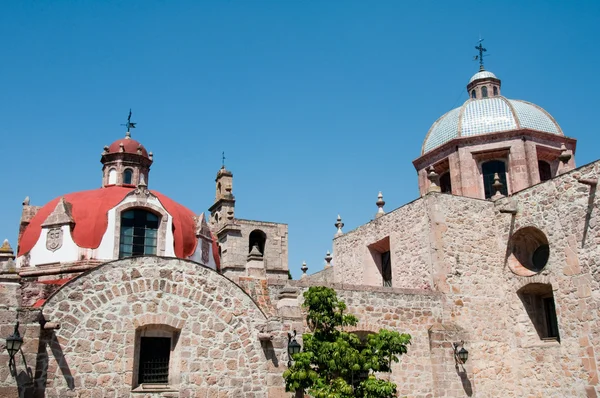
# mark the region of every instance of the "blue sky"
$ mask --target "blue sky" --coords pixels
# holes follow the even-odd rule
[[[597,126],[600,53],[596,51],[600,30],[600,1],[462,1],[458,2],[293,0],[145,1],[4,1],[0,7],[0,41],[3,45],[0,66],[0,119],[2,190],[0,197],[0,235],[16,246],[22,199],[28,195],[36,206],[68,192],[97,188],[101,185],[101,148],[124,135],[122,124],[130,107],[138,127],[132,134],[156,155],[148,185],[199,213],[206,210],[214,200],[214,178],[225,150],[227,167],[233,171],[237,217],[289,223],[289,266],[296,278],[305,259],[311,273],[323,268],[323,256],[331,245],[337,213],[341,214],[348,231],[373,218],[378,191],[383,191],[388,211],[418,197],[416,174],[411,162],[420,155],[421,143],[433,121],[468,98],[464,86],[479,66],[472,60],[480,33],[489,52],[485,66],[501,79],[503,96],[535,102],[551,113],[568,136],[578,138],[577,165],[598,159],[599,136]]]

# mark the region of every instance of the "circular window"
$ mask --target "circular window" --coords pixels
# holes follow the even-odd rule
[[[515,274],[523,276],[530,276],[542,271],[548,262],[550,254],[550,250],[547,238],[543,232],[534,227],[525,227],[515,232],[510,239],[509,244],[509,248],[510,254],[508,260],[509,267]]]

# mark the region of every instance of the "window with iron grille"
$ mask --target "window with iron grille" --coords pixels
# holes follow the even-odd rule
[[[169,372],[169,364],[171,348],[171,339],[163,337],[141,337],[139,363],[138,384],[168,384]]]
[[[159,223],[159,217],[151,212],[141,209],[134,209],[121,213],[120,243],[119,258],[144,255],[152,255],[156,254],[157,240],[157,234]]]

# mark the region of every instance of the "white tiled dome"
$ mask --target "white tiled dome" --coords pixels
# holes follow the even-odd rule
[[[482,70],[484,71],[480,71],[472,76],[468,83],[470,83],[474,81],[479,79],[490,78],[498,79],[494,73],[488,71]]]
[[[561,128],[552,117],[542,108],[529,102],[518,100],[511,100],[501,96],[497,96],[479,99],[469,99],[461,107],[453,109],[438,119],[429,130],[422,147],[422,155],[455,138],[488,134],[519,129],[529,129],[559,135],[563,135]],[[484,71],[475,75],[486,73],[494,76],[491,72]]]

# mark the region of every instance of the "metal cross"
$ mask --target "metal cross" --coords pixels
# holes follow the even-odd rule
[[[225,168],[225,160],[226,158],[224,154],[224,150],[222,153],[222,168]]]
[[[479,55],[474,56],[474,60],[479,60],[480,66],[480,67],[483,71],[484,66],[483,61],[484,54],[483,53],[487,51],[482,45],[482,43],[484,39],[479,39],[479,45],[474,48],[479,51]]]
[[[128,114],[127,122],[125,124],[121,124],[122,126],[126,126],[127,128],[127,132],[130,133],[130,130],[131,128],[135,128],[137,123],[135,122],[131,122],[131,120],[132,112],[130,108],[129,112],[129,116]]]

